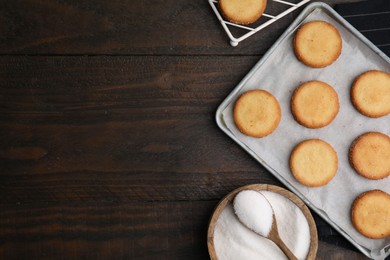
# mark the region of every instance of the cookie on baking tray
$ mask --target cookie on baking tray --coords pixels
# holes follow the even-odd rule
[[[273,132],[277,127],[281,118],[281,109],[279,104],[275,97],[267,91],[258,89],[249,91],[246,92],[239,97],[234,106],[233,113],[233,118],[236,125],[241,132],[246,135],[259,138],[267,135]]]
[[[306,127],[311,128],[321,128],[331,123],[338,113],[339,109],[339,102],[337,92],[332,87],[325,83],[320,81],[309,81],[299,86],[293,93],[290,104],[292,113],[297,122]]]
[[[379,190],[371,190],[361,194],[361,195],[357,197],[353,203],[351,211],[351,219],[354,226],[361,234],[369,238],[375,239],[379,239],[384,238],[390,235],[390,195],[383,191]]]
[[[325,185],[331,181],[336,174],[338,169],[338,158],[336,152],[331,145],[319,139],[309,139],[300,143],[295,147],[290,156],[290,168],[293,175],[297,181],[306,186],[311,187],[317,187]]]
[[[376,70],[372,70],[364,73],[357,77],[354,82],[351,89],[351,100],[356,109],[361,113],[366,116],[375,118],[379,117],[384,116],[390,113],[390,73],[382,71]]]
[[[355,139],[350,148],[349,155],[349,160],[351,165],[357,173],[366,178],[375,180],[384,178],[390,175],[390,137],[382,133],[376,132],[369,132],[362,135]]]
[[[254,22],[260,18],[266,8],[267,0],[219,0],[219,7],[223,16],[231,22],[239,24],[249,24]]]
[[[342,49],[342,40],[339,32],[336,27],[329,23],[324,21],[312,21],[304,24],[297,30],[293,42],[295,55],[301,62],[308,66],[315,68],[320,68],[328,66],[338,59]]]

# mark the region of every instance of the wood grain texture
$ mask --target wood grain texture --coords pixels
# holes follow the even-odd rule
[[[8,84],[0,84],[2,111],[0,118],[0,160],[4,170],[0,172],[0,181],[2,188],[0,204],[41,201],[99,201],[164,200],[204,200],[217,199],[236,187],[253,182],[278,182],[265,169],[257,164],[219,130],[214,121],[214,116],[217,106],[257,59],[256,57],[207,57],[191,58],[191,67],[187,57],[38,57],[17,58],[1,57],[0,62],[0,80]],[[228,75],[218,68],[222,67],[233,72]],[[164,66],[164,73],[159,71]]]
[[[0,54],[89,54],[184,55],[215,54],[224,55],[263,54],[276,40],[298,14],[302,8],[287,16],[234,48],[229,45],[228,38],[219,23],[207,0],[196,1],[154,0],[145,1],[119,0],[106,1],[100,0],[89,2],[73,0],[58,0],[54,1],[36,0],[16,0],[12,1],[0,1]],[[331,5],[344,2],[352,2],[357,0],[324,0]],[[273,9],[268,11],[273,14]]]
[[[10,207],[0,207],[0,259],[7,259],[207,259],[208,255],[206,237],[209,214],[213,209],[215,201],[206,201],[190,202],[186,201],[162,202],[140,202],[125,203],[52,203],[17,205]]]
[[[131,1],[22,0],[0,1],[0,259],[208,259],[207,244],[207,225],[214,208],[220,199],[231,191],[243,185],[258,183],[281,185],[274,177],[217,128],[214,117],[217,107],[275,41],[300,11],[295,12],[234,49],[228,43],[227,38],[207,1],[171,0]],[[346,259],[350,256],[361,256],[347,241],[335,233],[329,234],[329,225],[316,218],[319,227],[318,259]],[[354,1],[350,0],[327,0],[329,4]]]

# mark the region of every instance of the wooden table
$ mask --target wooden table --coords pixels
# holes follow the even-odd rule
[[[217,202],[233,189],[246,184],[265,183],[284,186],[220,130],[214,120],[216,109],[222,101],[270,47],[302,9],[296,11],[234,48],[229,45],[227,37],[206,0],[151,0],[147,1],[117,0],[108,1],[48,0],[4,1],[0,3],[0,226],[0,259],[209,259],[206,243],[208,221]],[[351,244],[314,214],[318,229],[319,241],[318,259],[366,259]],[[346,3],[354,0],[326,0],[327,4]]]

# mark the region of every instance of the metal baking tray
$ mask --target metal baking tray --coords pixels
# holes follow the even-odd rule
[[[263,74],[263,67],[272,64],[273,71],[277,72],[279,65],[272,63],[283,62],[283,59],[273,61],[274,54],[279,52],[292,51],[292,46],[290,50],[281,49],[281,45],[285,44],[286,40],[291,39],[291,36],[300,25],[307,18],[315,12],[320,12],[324,13],[351,35],[359,41],[359,46],[356,47],[356,53],[362,49],[369,50],[370,54],[364,57],[369,65],[371,58],[380,59],[381,64],[385,67],[381,69],[390,72],[390,58],[388,57],[338,14],[329,6],[320,2],[316,2],[307,6],[275,43],[233,90],[219,106],[216,113],[216,121],[218,126],[231,138],[237,143],[270,172],[281,182],[299,197],[313,210],[355,246],[359,250],[368,257],[375,259],[383,259],[390,254],[390,240],[386,239],[384,243],[380,248],[373,250],[361,245],[351,233],[340,227],[339,223],[331,219],[328,215],[327,209],[316,206],[312,199],[305,195],[301,188],[299,183],[292,181],[288,178],[289,172],[277,170],[278,167],[271,166],[265,145],[261,156],[257,149],[255,152],[237,132],[228,127],[231,123],[232,118],[228,118],[223,114],[232,107],[231,106],[241,93],[251,85],[252,89],[255,81],[267,77],[267,80],[273,79],[280,82],[283,80],[283,74]],[[390,117],[386,116],[379,121],[371,121],[373,120],[362,117],[360,125],[364,124],[364,120],[371,120],[368,124],[362,126],[362,130],[367,130],[368,126],[374,122],[382,122],[381,126],[377,129],[390,135]],[[308,133],[308,137],[317,137],[322,139],[327,130],[313,130],[301,129],[300,131]],[[285,115],[291,114],[286,103],[290,99],[279,100],[282,108],[282,122]],[[343,61],[342,54],[337,62],[344,63],[346,71],[351,65],[351,60]],[[341,135],[348,130],[348,122],[338,122],[344,124],[344,128],[339,130]],[[370,187],[376,187],[381,188],[378,183],[366,181]],[[280,91],[287,91],[286,95],[290,98],[291,90],[277,90]],[[319,69],[306,68],[315,74]],[[385,185],[385,191],[390,192],[390,185]],[[277,141],[271,144],[278,149],[279,145]],[[341,165],[337,174],[341,171],[346,171]],[[288,160],[284,161],[278,160],[288,166]],[[340,98],[340,111],[342,108],[342,101]],[[386,184],[390,181],[390,178],[386,178]],[[323,74],[330,70],[325,68]],[[352,106],[352,104],[345,104],[345,106]],[[283,127],[280,123],[278,128]],[[352,83],[353,78],[349,79]],[[323,133],[318,136],[317,133]],[[333,183],[338,181],[332,180]]]

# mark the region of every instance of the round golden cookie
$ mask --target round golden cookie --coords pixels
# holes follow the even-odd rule
[[[338,159],[336,151],[327,143],[319,139],[309,139],[300,143],[295,147],[290,156],[290,168],[293,175],[297,181],[306,186],[311,187],[317,187],[325,185],[330,182],[337,173],[338,165]]]
[[[337,92],[332,87],[325,83],[320,81],[309,81],[299,86],[293,93],[290,104],[292,113],[297,122],[306,127],[311,128],[321,128],[331,123],[338,113],[339,109],[339,102]]]
[[[294,38],[294,51],[296,56],[301,62],[310,67],[319,68],[325,67],[335,62],[341,53],[342,47],[342,40],[339,31],[334,26],[327,22],[323,21],[313,21],[303,24],[297,31]]]
[[[233,115],[234,121],[239,130],[246,135],[259,138],[267,135],[273,132],[277,127],[281,118],[281,110],[278,102],[274,96],[265,90],[251,90],[241,95],[234,105]]]
[[[390,195],[380,190],[371,190],[363,193],[355,199],[352,206],[351,213],[352,222],[355,228],[363,235],[369,238],[375,239],[379,239],[384,238],[390,236]]]
[[[349,153],[349,159],[351,166],[355,169],[357,173],[366,178],[375,180],[384,178],[390,175],[390,137],[382,133],[376,132],[369,132],[362,135],[355,139],[350,148]]]
[[[267,0],[219,0],[219,7],[223,16],[231,22],[239,24],[249,24],[254,22],[260,18],[266,8]]]
[[[379,117],[384,116],[390,113],[390,73],[382,71],[374,70],[365,72],[356,78],[351,89],[351,100],[356,109],[361,113],[366,116],[375,118]]]

